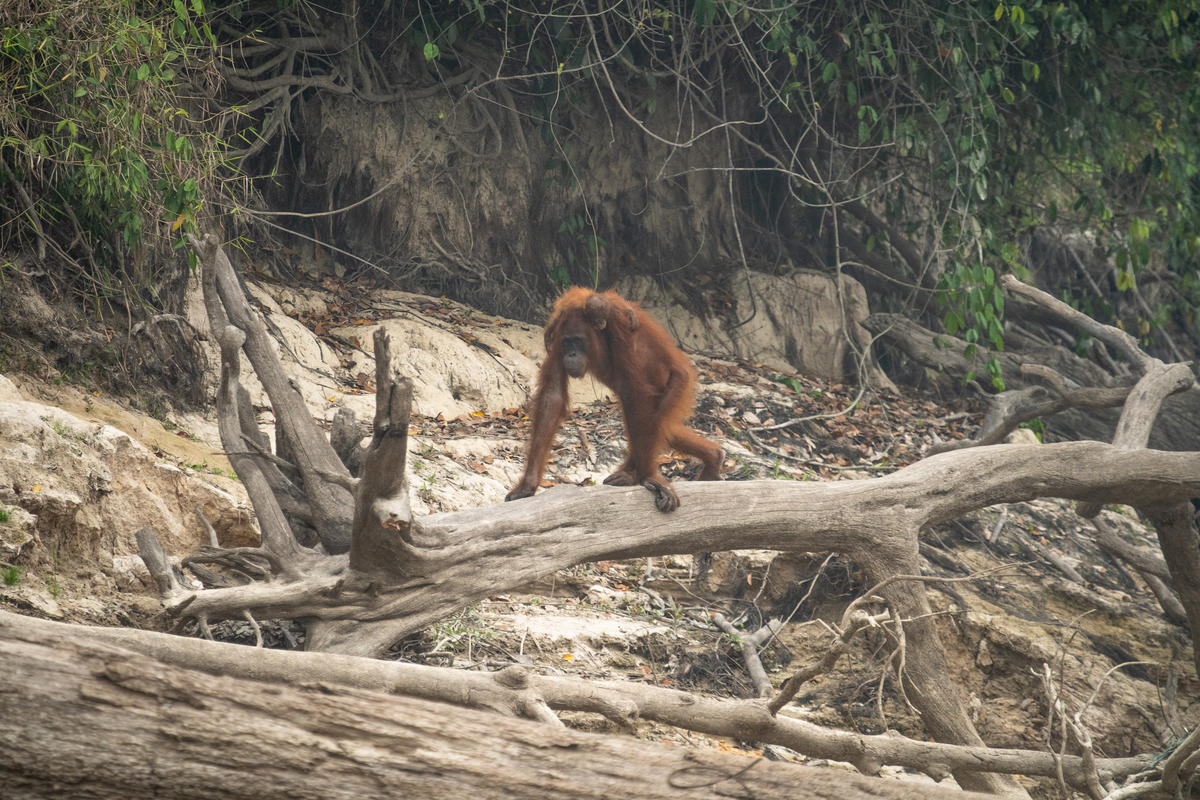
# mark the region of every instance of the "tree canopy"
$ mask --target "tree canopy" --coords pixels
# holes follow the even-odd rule
[[[0,74],[14,92],[0,102],[0,197],[13,219],[0,236],[5,253],[33,246],[57,254],[61,279],[96,298],[131,294],[161,307],[181,266],[166,250],[211,216],[224,215],[254,242],[298,233],[331,246],[350,269],[366,262],[421,288],[509,305],[568,283],[605,284],[627,272],[730,282],[742,268],[844,270],[868,284],[881,304],[939,319],[947,333],[1001,349],[1003,300],[995,275],[1041,267],[1038,233],[1083,234],[1092,253],[1052,277],[1059,294],[1141,336],[1167,324],[1193,338],[1197,333],[1198,159],[1197,3],[908,3],[898,8],[865,0],[747,3],[732,0],[546,4],[482,0],[362,2],[337,10],[305,2],[77,0],[68,4],[26,0],[0,10]],[[337,165],[318,133],[362,107],[415,108],[428,97],[439,104],[404,122],[395,146],[416,162],[417,185],[436,195],[465,190],[439,182],[465,160],[494,171],[519,162],[528,185],[502,184],[528,213],[494,232],[448,228],[441,240],[416,223],[383,241],[363,242],[362,232],[405,222],[388,195],[398,181],[353,161]],[[642,184],[667,188],[698,222],[672,232],[666,217],[640,213],[594,153],[604,139],[624,145]],[[337,212],[340,224],[238,213],[247,211]],[[420,147],[418,127],[447,142],[448,156]],[[516,225],[533,230],[525,248],[511,245]],[[666,264],[623,263],[647,251]]]

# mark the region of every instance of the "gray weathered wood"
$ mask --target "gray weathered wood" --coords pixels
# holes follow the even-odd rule
[[[406,576],[410,560],[418,557],[409,539],[412,517],[406,482],[407,447],[413,390],[411,381],[394,373],[390,351],[390,338],[381,326],[374,334],[374,350],[376,361],[376,411],[373,426],[373,437],[364,455],[362,476],[355,492],[355,516],[349,561],[352,569],[363,574],[401,581]]]
[[[161,797],[230,800],[356,800],[373,797],[465,798],[729,798],[837,797],[853,800],[983,797],[940,788],[639,741],[633,738],[588,734],[434,702],[324,684],[285,685],[216,676],[176,667],[113,645],[38,627],[6,624],[0,647],[5,683],[0,695],[0,783],[5,798],[128,798]]]
[[[102,644],[134,652],[164,664],[214,675],[255,680],[282,686],[335,686],[442,702],[517,717],[535,718],[534,706],[600,714],[626,727],[642,719],[715,735],[781,745],[814,757],[853,762],[870,772],[884,765],[896,765],[940,775],[952,770],[984,770],[1056,777],[1060,772],[1073,787],[1085,786],[1082,758],[1070,755],[1059,757],[1047,751],[955,746],[909,739],[893,732],[874,736],[826,728],[786,715],[771,715],[762,701],[717,699],[663,687],[627,682],[598,682],[563,676],[544,675],[516,666],[494,673],[462,670],[331,654],[254,648],[125,628],[92,627],[39,620],[0,611],[0,639]],[[1154,754],[1136,757],[1099,759],[1098,766],[1118,781],[1147,768]]]
[[[329,552],[345,552],[350,547],[353,500],[349,491],[337,483],[325,479],[324,475],[342,475],[348,478],[349,472],[329,443],[325,433],[313,420],[299,394],[288,380],[263,321],[246,300],[234,269],[216,237],[208,234],[201,239],[189,235],[190,241],[199,254],[204,271],[213,273],[213,284],[229,323],[242,330],[246,337],[243,347],[274,408],[280,447],[289,453],[302,480],[304,492],[310,504],[313,524]],[[245,449],[239,438],[236,442],[222,441],[227,450],[237,452]],[[213,319],[210,323],[215,331],[220,320]],[[217,304],[208,304],[211,311]]]

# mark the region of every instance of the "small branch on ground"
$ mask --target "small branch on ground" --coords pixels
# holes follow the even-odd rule
[[[792,700],[803,685],[817,676],[828,673],[842,656],[846,654],[853,639],[860,631],[870,627],[877,627],[889,619],[890,613],[872,615],[858,607],[848,607],[842,618],[840,625],[831,631],[834,635],[834,641],[819,660],[799,670],[787,679],[774,698],[768,702],[767,707],[772,714],[776,714],[788,703]]]
[[[1188,620],[1186,612],[1178,598],[1163,579],[1170,579],[1170,572],[1164,560],[1158,555],[1126,543],[1102,517],[1096,516],[1092,520],[1096,530],[1094,538],[1098,546],[1112,557],[1129,563],[1147,585],[1159,603],[1166,617],[1176,624],[1187,625]]]
[[[773,619],[756,631],[748,634],[738,630],[720,613],[713,613],[712,622],[722,631],[734,639],[741,647],[747,671],[759,697],[766,697],[774,692],[774,688],[762,664],[758,649],[762,643],[777,635],[784,625],[781,620]]]

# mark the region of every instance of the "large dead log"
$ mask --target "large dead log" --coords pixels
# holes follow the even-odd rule
[[[1186,389],[1197,387],[1190,363],[1167,364],[1142,352],[1136,339],[1123,330],[1097,322],[1041,290],[1025,285],[1011,275],[1005,275],[1001,281],[1008,290],[1056,314],[1074,326],[1111,345],[1141,374],[1123,407],[1113,438],[1113,447],[1136,452],[1146,447],[1166,397]],[[1167,565],[1176,588],[1192,634],[1194,663],[1200,675],[1200,648],[1194,645],[1200,641],[1200,536],[1191,504],[1182,499],[1178,501],[1135,504],[1154,524]],[[1078,504],[1077,513],[1086,518],[1093,518],[1099,513],[1101,504],[1095,500]],[[1164,609],[1170,613],[1171,601],[1165,600]]]
[[[350,572],[345,556],[325,558],[302,579],[186,593],[166,602],[168,613],[204,616],[212,620],[240,618],[245,610],[264,618],[306,618],[359,621],[312,648],[372,656],[466,603],[519,587],[555,571],[588,561],[752,547],[817,552],[836,550],[861,563],[874,583],[895,574],[917,574],[916,539],[920,529],[993,504],[1025,501],[1048,496],[1146,506],[1200,495],[1200,453],[1122,450],[1096,441],[1043,445],[997,445],[938,455],[876,480],[827,483],[768,481],[680,483],[681,508],[670,515],[657,514],[641,488],[561,486],[522,501],[414,519],[405,537],[410,560],[407,578],[390,583]]]
[[[254,648],[130,629],[84,626],[38,620],[0,611],[0,639],[51,644],[63,642],[105,645],[183,670],[292,687],[321,687],[326,693],[337,687],[374,693],[397,694],[515,717],[525,717],[562,727],[549,709],[601,714],[624,728],[632,728],[640,720],[656,721],[688,730],[782,746],[820,758],[853,763],[866,774],[875,774],[884,765],[897,765],[929,774],[939,780],[952,771],[989,771],[1064,778],[1072,787],[1084,788],[1088,780],[1083,758],[1044,751],[955,746],[906,738],[892,731],[878,736],[828,729],[785,714],[774,715],[763,701],[716,699],[664,687],[618,681],[599,682],[566,676],[542,675],[517,665],[495,673],[455,669],[331,654]],[[1154,755],[1097,759],[1096,767],[1117,782],[1145,772],[1154,760]]]
[[[1002,277],[1000,284],[1029,308],[1084,333],[1116,352],[1123,359],[1122,371],[1137,374],[1137,383],[1119,388],[1105,385],[1101,377],[1093,388],[1070,387],[1064,377],[1043,365],[1023,363],[1013,354],[976,354],[976,358],[996,357],[1002,362],[1009,378],[1034,376],[1050,385],[1007,391],[997,396],[975,439],[938,444],[930,452],[944,452],[998,441],[1022,421],[1064,410],[1072,405],[1094,409],[1123,405],[1112,436],[1113,446],[1126,451],[1142,449],[1151,443],[1173,449],[1195,449],[1195,438],[1168,437],[1168,443],[1151,439],[1162,418],[1161,413],[1170,398],[1200,393],[1190,362],[1167,364],[1143,352],[1135,338],[1123,330],[1099,322],[1040,289],[1025,284],[1010,274]],[[1155,525],[1170,573],[1181,599],[1176,599],[1158,576],[1144,576],[1169,618],[1188,623],[1195,642],[1200,636],[1200,543],[1200,535],[1189,503],[1180,500],[1134,503]],[[877,317],[867,325],[896,339],[909,354],[922,363],[943,365],[962,374],[970,367],[959,346],[946,350],[941,338],[902,318]],[[1104,501],[1082,499],[1076,510],[1084,518],[1095,518]],[[1200,673],[1200,649],[1194,648],[1195,665]],[[1190,423],[1195,423],[1194,414],[1187,414]]]
[[[0,694],[0,781],[5,799],[162,797],[321,800],[370,797],[605,798],[841,797],[849,800],[983,797],[935,786],[877,779],[842,771],[806,767],[586,733],[439,703],[322,683],[288,685],[212,675],[177,667],[91,637],[70,625],[22,625],[18,616],[5,614],[0,645],[5,684]]]
[[[377,656],[401,636],[433,622],[463,604],[523,585],[535,578],[579,562],[660,554],[750,547],[847,553],[873,582],[898,574],[920,574],[916,543],[921,528],[996,503],[1054,496],[1147,506],[1200,494],[1200,454],[1121,450],[1101,443],[1081,442],[1039,446],[994,446],[942,454],[876,480],[820,484],[767,481],[679,484],[682,508],[668,516],[654,512],[641,489],[562,487],[525,500],[499,506],[419,518],[403,536],[409,577],[390,583],[349,570],[346,557],[329,558],[303,580],[197,592],[168,602],[168,610],[211,618],[233,618],[248,608],[259,617],[319,617],[328,624],[310,629],[310,648]],[[948,680],[943,648],[922,586],[899,581],[881,592],[905,621],[906,655],[905,684],[930,733],[939,741],[972,746],[983,744],[966,715],[959,689]],[[962,785],[1004,791],[990,776],[954,773]]]

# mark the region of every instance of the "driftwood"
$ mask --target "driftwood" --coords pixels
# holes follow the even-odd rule
[[[1126,400],[1113,437],[1113,446],[1127,452],[1143,452],[1164,401],[1170,395],[1194,387],[1195,380],[1189,363],[1167,364],[1142,352],[1134,338],[1122,330],[1099,323],[1042,291],[1023,284],[1011,276],[1005,276],[1002,283],[1011,292],[1061,317],[1071,325],[1114,347],[1140,376]],[[1184,499],[1146,504],[1134,504],[1154,525],[1165,560],[1191,631],[1193,643],[1200,642],[1200,536],[1191,504]],[[1161,586],[1153,583],[1149,587],[1158,597],[1168,617],[1177,617],[1178,610],[1169,594],[1160,596]],[[1080,503],[1077,510],[1081,516],[1091,519],[1099,513],[1102,503],[1094,500]],[[1200,674],[1200,647],[1193,646],[1194,663]]]
[[[244,298],[226,296],[236,285],[228,260],[211,239],[199,245],[205,270],[214,269],[231,325],[219,329],[223,350],[221,433],[265,526],[260,557],[272,566],[270,581],[190,592],[163,575],[155,555],[147,559],[161,588],[166,613],[201,622],[245,617],[298,619],[305,625],[307,649],[377,658],[402,638],[479,599],[515,589],[558,570],[587,561],[743,548],[841,552],[858,564],[888,611],[888,631],[902,656],[893,662],[901,689],[937,742],[977,749],[983,744],[969,719],[958,687],[944,679],[949,670],[922,581],[896,576],[920,576],[918,536],[923,528],[989,505],[1052,496],[1092,503],[1119,502],[1164,515],[1163,525],[1180,525],[1169,515],[1200,494],[1200,454],[1126,450],[1095,442],[983,447],[939,455],[875,480],[817,484],[764,481],[679,484],[682,507],[668,516],[656,512],[641,488],[561,487],[518,502],[413,519],[404,478],[410,388],[392,369],[386,336],[376,334],[377,402],[374,436],[364,455],[361,478],[352,478],[322,434],[317,456],[307,452],[313,423],[286,422],[299,400],[276,361],[264,381],[280,423],[294,432],[277,438],[290,444],[276,455],[265,454],[235,376],[242,325],[264,332],[261,320],[248,318]],[[1005,794],[1021,794],[1011,778],[945,762],[963,787]],[[322,549],[298,545],[283,507],[301,499],[310,506],[307,521],[319,533]],[[1200,617],[1200,591],[1182,601],[1194,628]],[[266,344],[243,345],[261,377]],[[345,522],[349,553],[327,554],[338,547]],[[744,739],[767,729],[750,724]],[[219,307],[209,309],[214,324],[222,321]],[[1096,782],[1091,768],[1082,787]]]
[[[879,479],[831,483],[798,483],[763,480],[706,484],[684,483],[677,487],[686,503],[671,516],[649,515],[643,492],[619,487],[555,487],[530,500],[415,519],[398,550],[404,554],[403,562],[373,564],[374,575],[356,575],[346,556],[321,558],[300,580],[282,580],[221,590],[193,591],[165,600],[167,612],[216,620],[237,618],[247,609],[257,616],[360,621],[316,648],[377,656],[398,639],[442,618],[465,603],[513,589],[559,569],[587,561],[753,547],[816,552],[833,550],[847,554],[880,580],[894,574],[918,574],[916,535],[923,526],[947,521],[988,505],[1052,496],[1141,506],[1166,502],[1200,494],[1200,454],[1119,450],[1103,443],[1081,442],[1046,445],[1001,445],[938,455]]]
[[[932,454],[996,443],[1023,422],[1069,409],[1097,409],[1121,405],[1121,413],[1114,426],[1113,445],[1125,451],[1146,448],[1164,403],[1170,396],[1199,391],[1190,363],[1165,364],[1141,351],[1136,338],[1115,327],[1102,324],[1053,297],[1006,274],[1001,280],[1003,287],[1040,315],[1082,332],[1115,352],[1138,381],[1132,385],[1080,387],[1046,365],[1028,363],[1012,353],[997,354],[1008,374],[1041,381],[1043,385],[1009,390],[996,395],[974,439],[940,443],[930,449]],[[1164,554],[1168,554],[1169,571],[1180,597],[1176,597],[1162,579],[1168,575],[1133,563],[1171,621],[1189,625],[1195,642],[1200,634],[1200,538],[1188,503],[1180,501],[1140,509],[1154,522]],[[946,347],[939,337],[904,319],[876,317],[867,325],[877,332],[885,331],[918,361],[929,364],[936,349],[942,362],[961,375],[972,367],[959,346]],[[1129,555],[1112,533],[1101,530],[1097,542],[1117,559]],[[1081,516],[1094,519],[1103,501],[1085,501],[1077,508]],[[1195,661],[1200,672],[1200,652]]]
[[[740,631],[722,614],[718,613],[712,615],[712,621],[717,628],[740,643],[747,672],[760,697],[768,697],[776,692],[758,654],[759,648],[763,643],[777,636],[784,626],[782,620],[772,619],[756,631],[748,634]]]
[[[322,776],[326,759],[354,761],[359,748],[380,754],[384,780],[405,781],[403,773],[447,759],[445,797],[470,788],[472,779],[508,781],[482,791],[482,796],[542,797],[534,783],[551,763],[564,781],[585,781],[611,757],[632,762],[588,789],[562,784],[556,791],[579,791],[583,797],[661,796],[660,780],[675,769],[661,760],[660,748],[637,741],[636,748],[650,747],[647,759],[619,745],[620,739],[568,733],[547,709],[596,712],[625,727],[642,718],[716,735],[779,745],[820,758],[852,762],[866,774],[892,763],[943,778],[952,771],[992,771],[1064,778],[1073,787],[1087,786],[1083,758],[1037,750],[961,747],[909,739],[894,733],[871,736],[824,728],[783,714],[773,716],[763,701],[718,700],[651,685],[540,675],[519,666],[490,674],[332,654],[259,649],[129,629],[72,625],[32,619],[0,611],[0,658],[6,666],[10,692],[0,693],[0,775],[11,788],[13,776],[28,781],[69,778],[64,761],[85,772],[95,768],[93,796],[102,797],[138,780],[147,780],[134,795],[147,794],[150,787],[175,796],[294,796],[296,781],[311,787],[297,796],[318,796],[329,787]],[[740,795],[729,785],[712,786],[722,796],[775,797],[774,786],[790,786],[791,796],[822,796],[826,780],[839,787],[831,796],[858,797],[863,786],[883,797],[951,797],[935,786],[861,780],[846,772],[795,771]],[[708,764],[714,779],[764,764],[667,750],[690,765]],[[1098,759],[1096,768],[1114,780],[1150,770],[1152,756]],[[93,765],[110,762],[109,752],[93,747],[96,729],[131,744],[124,755],[132,764],[104,771]],[[329,776],[345,782],[347,795],[378,775],[360,764],[361,776],[336,765]],[[479,764],[464,769],[463,761],[493,762],[511,747],[525,776]],[[215,785],[194,794],[195,768],[176,759],[201,756]],[[276,762],[297,771],[272,787]],[[148,782],[146,763],[163,764],[159,783]],[[437,797],[441,780],[419,785],[421,795]],[[543,761],[535,770],[524,765],[525,747]],[[432,725],[438,728],[419,749],[412,745]],[[39,708],[36,729],[22,709]],[[242,749],[247,739],[261,740],[263,748]],[[521,717],[551,724],[518,724]],[[244,789],[223,782],[249,780]]]
[[[1037,342],[1012,330],[1006,330],[1006,338],[1019,346],[996,352],[980,345],[974,358],[964,357],[967,341],[930,330],[898,314],[874,313],[863,324],[878,337],[927,369],[958,379],[981,373],[989,360],[994,357],[1000,362],[1009,389],[989,397],[989,411],[973,441],[941,443],[937,451],[999,442],[1020,423],[1041,417],[1060,438],[1111,440],[1118,420],[1118,408],[1135,380],[1126,362],[1112,363],[1109,370],[1075,355],[1064,347]],[[1158,450],[1200,450],[1200,387],[1192,386],[1168,397],[1148,444]],[[1027,302],[1011,303],[1008,310],[1015,314],[1020,309],[1036,309],[1039,320],[1051,317],[1053,312]],[[1108,354],[1101,341],[1096,352]]]
[[[613,798],[841,797],[849,800],[983,797],[940,787],[866,777],[842,770],[820,769],[574,731],[434,701],[387,694],[387,687],[357,688],[325,679],[319,669],[292,682],[255,680],[236,668],[241,654],[270,652],[195,641],[228,652],[217,659],[235,666],[224,677],[178,667],[104,640],[86,628],[36,621],[0,611],[0,659],[5,671],[5,690],[0,693],[0,778],[6,798],[78,797],[101,798],[159,797],[281,800],[372,797]]]
[[[1083,387],[1071,386],[1058,374],[1040,365],[1022,364],[1019,373],[1029,379],[1040,379],[1044,384],[1003,391],[992,398],[979,430],[973,439],[954,440],[938,443],[929,449],[929,455],[970,447],[1000,443],[1022,423],[1070,409],[1088,408],[1092,409],[1117,407],[1124,404],[1133,386],[1109,387]]]
[[[1098,515],[1092,521],[1096,531],[1094,538],[1100,548],[1114,558],[1127,562],[1139,574],[1159,603],[1168,619],[1177,624],[1187,625],[1187,614],[1179,600],[1164,580],[1170,578],[1170,571],[1161,556],[1145,551],[1126,542]]]
[[[214,236],[207,235],[201,240],[188,236],[203,265],[205,302],[211,328],[220,337],[225,336],[226,324],[236,327],[245,338],[239,346],[246,354],[271,401],[275,415],[278,446],[300,481],[293,494],[307,500],[311,523],[327,552],[345,552],[349,546],[354,499],[343,484],[329,480],[327,476],[339,476],[349,480],[349,472],[337,455],[325,434],[312,418],[298,392],[291,386],[273,347],[271,338],[262,319],[249,305],[231,263]],[[221,413],[222,421],[236,411],[237,430],[262,444],[247,401],[227,397],[227,404]],[[231,458],[247,450],[247,444],[239,437],[231,441],[223,427],[222,440]],[[263,496],[255,492],[252,496],[257,513]],[[233,465],[241,477],[247,459]],[[264,469],[265,459],[257,458],[259,469]],[[231,380],[236,383],[237,374],[233,373]],[[226,352],[223,346],[223,367]]]

